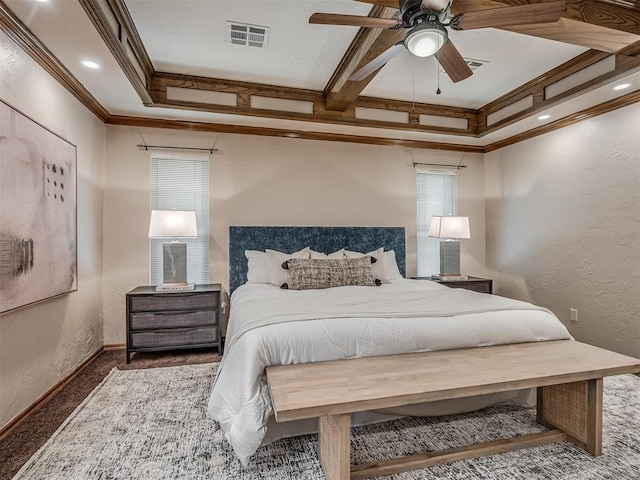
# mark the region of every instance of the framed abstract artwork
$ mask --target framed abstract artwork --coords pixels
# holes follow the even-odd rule
[[[31,304],[77,290],[76,147],[0,100],[0,314]]]

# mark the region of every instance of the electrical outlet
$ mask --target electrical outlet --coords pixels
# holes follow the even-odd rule
[[[579,310],[571,308],[573,309],[570,309],[570,318],[571,322],[576,323],[578,323],[578,311]]]

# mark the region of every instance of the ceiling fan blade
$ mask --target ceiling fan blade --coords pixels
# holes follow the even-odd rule
[[[365,3],[377,5],[385,7],[393,8],[398,9],[399,7],[399,1],[397,0],[356,0],[362,3]]]
[[[495,27],[504,27],[508,26],[556,22],[561,18],[562,14],[565,10],[565,1],[554,1],[491,9],[463,13],[453,19],[451,27],[456,30],[466,30],[478,28]]]
[[[637,41],[637,36],[623,31],[615,30],[567,18],[561,18],[558,22],[545,24],[535,24],[504,27],[505,29],[510,31],[585,47],[588,48],[612,53],[616,53]]]
[[[342,25],[349,26],[383,28],[393,28],[397,26],[398,22],[397,20],[364,16],[335,14],[315,13],[308,19],[310,24]]]
[[[449,39],[435,55],[436,58],[453,82],[456,83],[469,77],[472,75],[472,71],[457,49]]]
[[[400,42],[390,47],[352,75],[348,80],[351,81],[359,81],[363,80],[383,66],[394,57],[405,49],[404,43]]]

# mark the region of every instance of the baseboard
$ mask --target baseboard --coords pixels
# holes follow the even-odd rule
[[[0,430],[0,440],[3,440],[7,436],[24,421],[36,410],[46,403],[52,397],[71,381],[86,367],[97,358],[98,355],[103,352],[104,347],[101,347],[93,353],[63,379],[47,391],[15,418]]]
[[[122,343],[123,344],[114,344],[104,345],[103,349],[104,351],[117,350],[122,350],[126,349],[126,344]]]

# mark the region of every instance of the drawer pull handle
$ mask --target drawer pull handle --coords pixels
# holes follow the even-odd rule
[[[174,316],[178,314],[181,315],[186,314],[186,315],[199,313],[197,312],[199,311],[188,311],[177,310],[173,311],[164,311],[148,312],[156,316],[161,316],[174,315]]]

